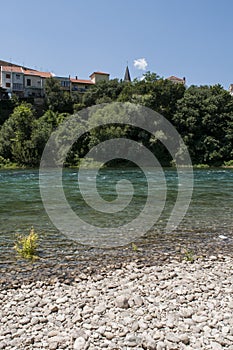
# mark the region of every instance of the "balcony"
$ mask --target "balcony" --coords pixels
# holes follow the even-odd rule
[[[13,83],[13,91],[23,91],[23,84],[17,83]]]

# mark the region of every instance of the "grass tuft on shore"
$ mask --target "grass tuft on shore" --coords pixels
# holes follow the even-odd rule
[[[17,234],[15,243],[14,248],[19,256],[25,259],[33,260],[38,258],[37,254],[36,256],[36,252],[38,245],[38,236],[35,231],[33,226],[32,226],[28,235],[21,235]]]

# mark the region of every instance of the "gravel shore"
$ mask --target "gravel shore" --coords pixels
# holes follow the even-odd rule
[[[194,262],[171,260],[158,265],[147,266],[138,262],[128,262],[112,269],[107,270],[103,273],[88,274],[83,272],[76,275],[70,283],[65,283],[55,279],[53,283],[39,280],[9,288],[3,288],[0,292],[0,349],[34,349],[87,349],[91,350],[106,349],[138,349],[158,350],[173,349],[203,349],[208,350],[233,349],[233,283],[232,268],[233,258],[229,256],[210,256],[206,258],[198,258]]]

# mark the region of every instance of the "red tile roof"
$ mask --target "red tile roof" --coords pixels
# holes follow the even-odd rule
[[[1,66],[1,70],[5,72],[10,72],[19,73],[23,73],[23,71],[22,67],[8,66]]]
[[[44,78],[48,78],[53,76],[52,73],[48,72],[43,72],[35,70],[27,69],[22,68],[24,67],[8,66],[1,66],[1,70],[5,72],[23,73],[26,75],[30,75],[37,76]]]
[[[72,78],[70,79],[72,83],[76,83],[79,84],[77,83],[84,84],[92,84],[93,85],[94,84],[93,81],[89,80],[79,79],[74,79]]]
[[[25,71],[24,69],[24,73],[25,75],[29,75],[38,76],[44,78],[48,78],[53,76],[53,74],[49,72],[43,72],[34,70],[30,70],[26,69]]]
[[[171,80],[175,80],[183,82],[184,80],[175,76],[171,76],[166,79]]]

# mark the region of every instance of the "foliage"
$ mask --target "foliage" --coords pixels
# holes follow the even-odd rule
[[[226,161],[224,162],[224,166],[229,167],[233,167],[233,160],[229,160],[231,161]]]
[[[9,159],[6,159],[1,156],[0,157],[0,169],[3,168],[9,168],[7,169],[17,168],[17,164],[16,163],[12,163]]]
[[[55,112],[64,113],[68,113],[72,114],[74,111],[74,104],[76,104],[80,102],[80,98],[78,94],[71,94],[70,91],[63,91],[60,84],[58,80],[52,77],[47,79],[46,78],[45,87],[46,104],[48,109]]]
[[[112,102],[117,100],[118,97],[122,91],[125,85],[125,83],[124,82],[120,82],[116,79],[112,79],[114,80],[106,81],[101,81],[94,85],[89,89],[87,91],[84,95],[82,101],[84,106],[87,107],[97,104],[106,103]]]
[[[15,108],[9,119],[5,122],[1,128],[0,133],[0,155],[6,159],[8,159],[21,165],[32,165],[34,162],[34,150],[30,140],[32,131],[34,127],[35,118],[33,109],[31,105],[23,102],[23,103]]]
[[[185,260],[192,263],[194,262],[196,258],[195,255],[193,251],[188,249],[184,249],[183,251],[184,259]]]
[[[60,110],[63,106],[63,100],[62,102],[63,97],[63,93],[61,89],[61,87],[59,81],[52,77],[47,79],[46,78],[45,87],[45,91],[46,101],[48,109],[53,110],[51,111],[56,111]]]
[[[132,243],[132,250],[135,252],[139,251],[138,250],[138,246],[134,243]]]
[[[41,156],[43,152],[45,145],[51,134],[56,128],[68,115],[67,113],[60,113],[49,110],[40,118],[36,120],[34,108],[29,104],[24,102],[15,108],[13,112],[0,129],[0,156],[5,159],[22,166],[34,167],[39,165]]]
[[[176,105],[177,101],[183,97],[185,90],[184,84],[175,84],[168,80],[160,78],[159,76],[154,73],[147,72],[144,76],[144,79],[140,81],[136,80],[131,84],[126,84],[119,97],[118,100],[122,102],[126,102],[128,101],[133,103],[142,105],[152,109],[161,114],[169,120],[171,120],[171,116],[175,113],[176,109]]]
[[[200,169],[205,169],[209,168],[209,165],[207,164],[198,164],[194,165],[195,168]]]
[[[184,97],[177,102],[177,111],[172,119],[177,129],[180,133],[189,150],[193,163],[196,164],[221,165],[225,159],[225,161],[232,159],[233,145],[233,99],[228,92],[223,89],[220,85],[213,86],[204,86],[200,87],[192,86],[186,90]]]
[[[1,167],[11,163],[16,163],[21,166],[27,166],[34,167],[39,165],[41,156],[46,143],[54,130],[74,112],[78,114],[79,118],[75,125],[69,125],[67,130],[62,129],[57,132],[55,141],[57,145],[67,141],[68,145],[73,138],[88,127],[91,131],[82,135],[69,151],[64,165],[76,166],[79,162],[93,146],[109,139],[122,137],[135,140],[139,145],[143,145],[152,151],[162,165],[170,165],[172,161],[170,154],[159,140],[143,130],[126,125],[120,123],[122,115],[120,109],[113,111],[119,118],[119,124],[111,121],[111,101],[127,102],[148,107],[161,114],[172,123],[180,134],[188,148],[193,164],[200,168],[204,166],[218,166],[224,164],[229,166],[230,162],[233,158],[233,97],[219,85],[209,86],[191,86],[187,90],[183,84],[176,84],[160,77],[155,73],[147,72],[140,81],[136,79],[131,83],[116,80],[101,81],[90,88],[84,93],[76,93],[72,94],[68,91],[63,91],[58,81],[54,78],[46,79],[46,87],[45,85],[47,110],[39,115],[33,106],[26,102],[21,102],[16,98],[0,102],[0,159]],[[87,107],[104,103],[104,108],[91,109],[90,113],[84,113]],[[108,125],[98,127],[103,122]],[[62,153],[57,157],[62,160]]]
[[[36,250],[38,246],[38,236],[35,232],[34,228],[32,227],[30,230],[29,234],[24,236],[22,235],[17,235],[17,238],[15,243],[14,248],[20,257],[27,259],[33,259],[37,258],[36,254]]]

